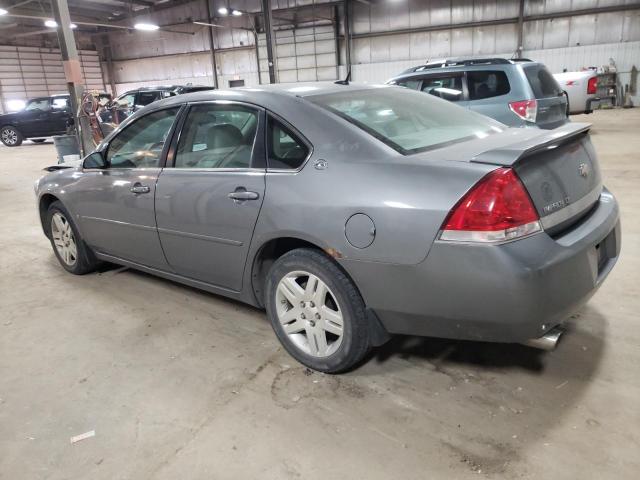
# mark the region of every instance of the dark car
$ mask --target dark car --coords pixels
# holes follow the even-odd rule
[[[72,121],[73,117],[68,95],[62,95],[40,97],[29,100],[24,109],[18,112],[0,115],[0,139],[5,146],[12,147],[21,145],[24,139],[30,139],[35,142],[43,142],[45,137],[56,135],[65,134],[68,126]]]
[[[114,111],[117,112],[118,121],[114,123],[119,123],[139,109],[156,101],[173,96],[188,93],[213,89],[213,87],[192,85],[172,85],[168,86],[144,87],[126,92],[117,97],[113,102],[112,108],[104,110],[100,117],[103,122],[113,122]]]
[[[567,122],[567,100],[565,94],[544,64],[525,59],[508,60],[501,58],[478,58],[474,59],[451,59],[414,67],[391,79],[388,83],[403,86],[434,95],[495,119],[507,125],[515,127],[536,127],[546,129],[553,129]]]

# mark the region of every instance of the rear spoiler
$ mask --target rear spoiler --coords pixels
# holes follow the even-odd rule
[[[540,134],[528,139],[502,147],[486,151],[472,158],[471,162],[508,166],[513,165],[521,159],[528,156],[545,149],[557,147],[587,133],[590,129],[592,125],[588,123],[569,123],[553,130],[540,130]]]

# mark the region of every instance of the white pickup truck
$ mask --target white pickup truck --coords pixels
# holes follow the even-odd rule
[[[568,103],[568,109],[570,114],[587,113],[592,113],[592,102],[599,100],[597,94],[597,84],[598,78],[596,70],[583,70],[585,71],[557,73],[559,74],[552,74],[560,86],[567,95]]]

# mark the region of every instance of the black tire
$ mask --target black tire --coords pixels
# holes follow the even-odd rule
[[[42,143],[46,141],[46,139],[42,138],[40,139],[31,139],[32,142],[37,143]]]
[[[16,147],[21,145],[23,141],[23,137],[21,133],[17,128],[10,125],[7,125],[0,128],[0,140],[5,146],[10,147]]]
[[[90,249],[82,239],[74,222],[71,216],[60,201],[54,201],[49,207],[47,213],[45,222],[45,228],[53,249],[54,253],[62,267],[69,272],[76,275],[83,275],[95,271],[99,263]],[[54,242],[54,236],[52,230],[52,224],[53,218],[57,213],[67,222],[71,229],[73,236],[72,238],[76,246],[77,254],[74,262],[71,264],[64,260]]]
[[[327,373],[337,373],[346,371],[360,362],[371,347],[371,336],[364,303],[362,298],[354,284],[331,258],[317,250],[302,248],[290,251],[276,260],[270,269],[265,283],[266,305],[267,315],[278,338],[287,352],[299,362],[312,369]],[[325,283],[336,302],[343,318],[343,330],[341,342],[335,351],[328,356],[318,357],[305,352],[295,344],[284,330],[279,320],[277,310],[277,290],[279,282],[290,272],[303,271],[312,274]]]

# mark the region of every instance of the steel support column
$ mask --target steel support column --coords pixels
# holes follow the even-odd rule
[[[524,12],[525,0],[520,0],[519,7],[519,11],[517,29],[517,49],[515,53],[516,58],[522,58],[522,53],[524,49],[523,41],[524,35],[523,29],[524,23]]]
[[[273,41],[274,37],[272,21],[272,11],[271,0],[262,0],[262,6],[264,26],[266,41],[269,76],[270,83],[276,83],[277,81],[276,69],[274,55],[274,45]]]
[[[58,25],[57,30],[59,45],[61,51],[67,85],[70,96],[70,101],[75,125],[78,126],[78,106],[84,91],[81,67],[74,36],[71,27],[71,21],[68,6],[66,0],[54,0],[51,2],[54,18]],[[78,135],[81,153],[85,152],[84,145]]]
[[[344,25],[345,47],[345,63],[347,76],[351,70],[351,12],[350,10],[351,6],[351,2],[348,0],[343,0],[343,19]]]
[[[213,27],[209,25],[208,30],[211,59],[213,80],[214,86],[217,90],[219,87],[217,75],[217,65],[215,49],[214,40]],[[210,4],[210,0],[204,0],[206,7],[207,22],[211,24],[212,22],[212,18]]]

